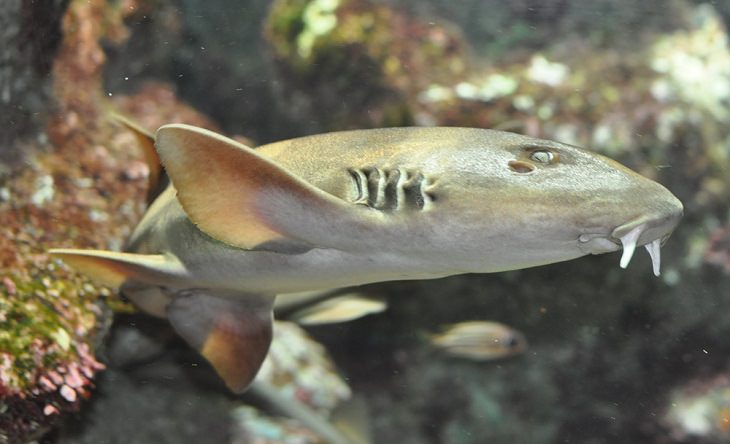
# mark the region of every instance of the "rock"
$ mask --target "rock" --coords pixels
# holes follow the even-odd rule
[[[0,42],[3,48],[0,58],[0,124],[4,128],[0,135],[0,160],[6,162],[17,161],[23,146],[14,142],[20,137],[28,137],[34,135],[42,126],[47,117],[52,98],[50,73],[53,59],[61,41],[61,19],[68,4],[68,0],[57,0],[42,3],[17,0],[6,0],[0,6]]]
[[[415,110],[411,106],[414,96],[431,83],[461,77],[467,68],[466,49],[459,34],[453,30],[424,21],[384,4],[363,0],[279,0],[273,4],[266,25],[266,34],[280,78],[279,87],[282,102],[290,104],[289,111],[300,116],[308,116],[317,131],[352,128],[408,125],[413,123]]]
[[[664,427],[665,442],[677,443],[698,442],[727,442],[730,438],[730,378],[725,372],[712,376],[707,376],[693,380],[673,390],[666,404],[665,411],[656,427]]]
[[[19,137],[22,132],[6,131],[14,137],[2,146],[24,154],[26,162],[2,164],[2,190],[0,194],[0,348],[0,442],[26,441],[40,435],[67,413],[78,411],[82,401],[90,396],[96,374],[105,367],[94,356],[108,326],[111,305],[125,307],[109,290],[98,287],[47,257],[46,250],[52,247],[102,248],[118,249],[144,210],[145,175],[130,175],[140,156],[133,137],[108,119],[109,98],[101,86],[101,72],[105,57],[100,45],[101,40],[117,41],[125,36],[121,6],[99,1],[72,1],[63,19],[64,40],[56,52],[53,16],[63,11],[64,1],[40,9],[30,3],[23,10],[34,29],[4,28],[5,35],[11,34],[31,46],[18,55],[13,46],[2,57],[14,57],[0,74],[1,79],[20,87],[9,92],[16,111],[21,96],[33,101],[34,93],[44,97],[46,88],[55,102],[52,108],[45,97],[43,107],[54,110],[45,126],[38,126],[33,138]],[[159,124],[166,119],[185,115],[186,108],[168,99],[153,111]],[[19,21],[20,2],[3,3],[0,16]],[[47,89],[40,66],[51,69],[52,77]],[[191,123],[206,124],[203,119],[188,110]],[[36,33],[49,32],[42,45]],[[25,95],[30,82],[38,91]],[[163,98],[158,87],[151,90]]]

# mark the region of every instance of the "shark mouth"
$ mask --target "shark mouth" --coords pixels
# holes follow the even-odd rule
[[[640,236],[646,231],[646,226],[643,224],[634,228],[622,236],[618,237],[623,247],[623,253],[620,262],[620,267],[626,270],[632,258]],[[660,276],[661,257],[660,250],[661,244],[663,239],[657,238],[648,243],[644,244],[644,246],[651,258],[654,276]]]

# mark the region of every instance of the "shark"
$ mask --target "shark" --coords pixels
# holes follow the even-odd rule
[[[637,246],[644,246],[651,258],[655,275],[660,275],[660,249],[683,215],[683,205],[667,188],[604,156],[567,144],[489,129],[446,127],[418,127],[356,130],[315,135],[265,144],[254,149],[212,131],[183,124],[170,124],[160,127],[154,136],[130,125],[148,149],[148,157],[163,166],[150,174],[160,185],[149,195],[153,200],[122,252],[97,250],[53,249],[50,254],[99,282],[118,289],[144,312],[168,319],[174,330],[209,361],[231,391],[242,392],[250,385],[266,355],[272,337],[272,314],[275,298],[298,292],[319,291],[383,281],[438,278],[465,273],[490,273],[538,266],[586,256],[623,250],[619,266],[627,268]]]

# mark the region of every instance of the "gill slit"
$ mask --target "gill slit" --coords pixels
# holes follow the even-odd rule
[[[406,208],[422,210],[435,200],[433,192],[426,189],[432,185],[422,173],[417,171],[409,171],[403,168],[385,169],[373,167],[358,169],[349,169],[348,171],[353,183],[354,198],[353,203],[367,206],[382,211],[400,210]]]

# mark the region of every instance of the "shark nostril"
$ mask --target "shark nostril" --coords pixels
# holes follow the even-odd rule
[[[522,174],[531,173],[536,168],[532,164],[522,161],[513,160],[508,162],[509,168],[513,171]]]

